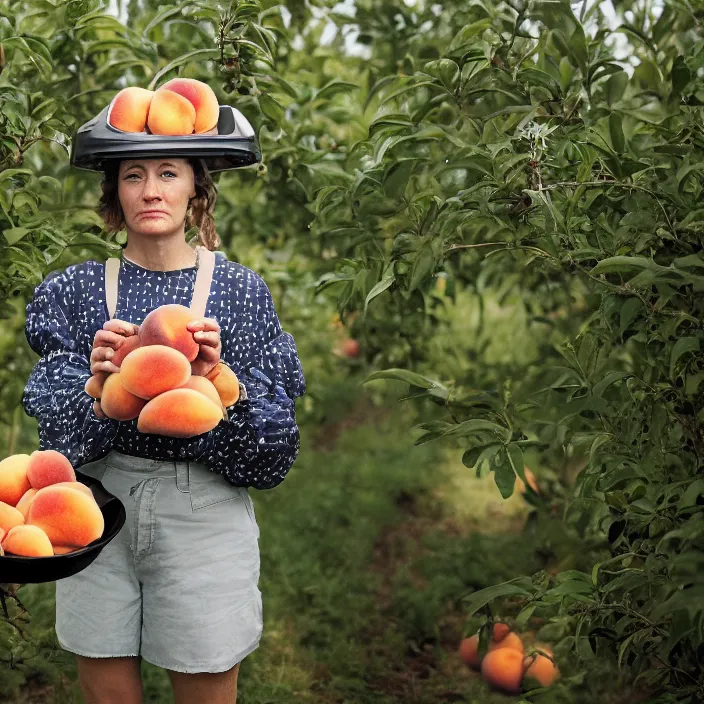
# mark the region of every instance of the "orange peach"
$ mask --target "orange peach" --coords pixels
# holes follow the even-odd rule
[[[217,126],[219,115],[219,106],[217,97],[211,87],[206,83],[197,79],[176,77],[162,85],[159,90],[169,90],[178,94],[190,101],[195,110],[194,130],[196,134],[206,133]]]
[[[200,346],[186,326],[198,318],[190,308],[177,304],[167,304],[154,309],[147,315],[139,329],[139,338],[143,346],[156,345],[164,345],[179,351],[191,362],[198,356]]]
[[[211,381],[204,377],[200,376],[191,376],[186,383],[181,388],[189,388],[203,394],[220,408],[222,408],[224,416],[224,410],[222,402],[217,390]]]
[[[189,360],[179,351],[165,345],[157,344],[152,344],[139,347],[126,356],[121,365],[120,380],[124,388],[131,393],[143,399],[151,399],[164,392],[182,386],[191,375],[191,368]]]
[[[223,417],[222,409],[202,393],[189,388],[177,388],[158,395],[146,404],[139,416],[137,428],[140,432],[158,434],[173,437],[190,437],[204,433],[216,427]]]
[[[148,117],[154,92],[140,87],[126,87],[115,96],[108,110],[107,120],[109,124],[118,129],[127,132],[144,132],[148,121]]]
[[[125,389],[122,380],[125,372],[113,373],[105,380],[101,401],[101,407],[106,416],[114,420],[125,421],[137,418],[140,412],[146,403],[146,400],[135,395]]]
[[[103,386],[105,381],[109,375],[109,372],[104,372],[100,371],[88,378],[84,387],[85,392],[94,399],[99,399],[101,398]]]
[[[2,549],[7,553],[20,556],[35,557],[54,556],[54,550],[48,536],[39,526],[24,524],[18,525],[10,529],[2,540]]]
[[[24,493],[32,486],[27,476],[27,468],[31,457],[27,454],[15,454],[7,457],[0,462],[0,501],[10,505],[15,506]]]
[[[196,119],[196,109],[190,101],[177,93],[162,87],[155,91],[151,102],[147,119],[147,125],[152,134],[161,135],[188,135],[193,133]]]
[[[101,511],[94,498],[86,496],[83,492],[62,486],[49,486],[39,490],[33,500],[28,513],[27,524],[35,525],[43,529],[51,543],[68,547],[83,547],[102,536],[104,529],[104,519]]]
[[[22,512],[15,507],[4,502],[0,501],[0,530],[8,531],[13,527],[25,523],[26,520]]]
[[[522,655],[524,654],[524,646],[518,634],[514,632],[510,632],[500,640],[491,642],[488,647],[489,652],[499,649],[512,649],[518,652]]]
[[[82,548],[76,547],[69,547],[65,546],[53,545],[54,555],[60,555],[69,553],[74,552]]]
[[[66,482],[61,482],[51,485],[56,487],[63,486],[67,488],[79,491],[83,493],[90,498],[94,499],[93,493],[91,489],[80,481],[70,481]]]
[[[559,675],[559,670],[552,659],[554,655],[550,647],[542,644],[536,643],[536,647],[549,655],[549,658],[537,652],[524,657],[525,677],[534,679],[543,687],[550,686]]]
[[[35,451],[31,454],[27,469],[27,477],[32,488],[39,489],[58,482],[71,481],[76,481],[76,476],[73,467],[68,459],[62,454],[54,450],[45,450],[43,451]]]
[[[223,405],[227,408],[238,401],[240,393],[238,379],[235,373],[226,364],[219,362],[209,374],[204,377],[212,382],[219,395]]]
[[[32,501],[38,490],[39,489],[30,488],[21,498],[18,502],[16,506],[17,510],[21,512],[26,520],[27,514]]]
[[[532,471],[526,466],[524,469],[524,473],[529,486],[535,493],[539,493],[539,489],[536,477]],[[522,494],[526,493],[526,484],[521,478],[517,476],[515,482],[514,490]]]
[[[479,632],[472,636],[464,639],[460,643],[459,653],[461,660],[466,664],[475,669],[480,668],[482,658],[479,652]],[[495,623],[492,629],[492,638],[493,644],[497,644],[505,638],[510,633],[510,628],[507,624],[501,623]],[[488,646],[491,650],[492,643]]]
[[[140,346],[141,346],[141,341],[138,335],[132,335],[123,338],[119,343],[119,345],[110,361],[111,362],[118,367],[120,367],[123,360],[129,353]]]
[[[523,663],[523,654],[510,648],[500,648],[487,653],[482,661],[481,668],[482,675],[490,686],[509,694],[520,694],[524,668]]]

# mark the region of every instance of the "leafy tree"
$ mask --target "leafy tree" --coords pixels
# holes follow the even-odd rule
[[[261,167],[220,177],[216,220],[228,254],[276,281],[277,306],[290,313],[293,329],[310,329],[317,316],[306,292],[334,301],[376,371],[368,379],[397,379],[410,384],[409,398],[433,402],[416,444],[444,438],[460,445],[464,464],[480,473],[492,470],[502,494],[509,497],[530,451],[557,477],[548,489],[530,497],[538,513],[563,513],[566,525],[599,557],[591,570],[532,575],[473,594],[467,610],[474,613],[498,598],[518,597],[521,625],[537,616],[548,619],[543,634],[572,649],[587,667],[604,654],[634,670],[658,696],[693,702],[704,696],[700,659],[704,640],[702,362],[702,138],[704,54],[699,6],[674,0],[614,3],[615,16],[606,14],[607,5],[556,1],[398,3],[391,0],[356,0],[353,17],[334,2],[287,2],[288,17],[271,1],[130,3],[127,26],[108,14],[100,0],[55,3],[9,1],[0,10],[0,313],[9,322],[0,339],[0,419],[12,426],[9,448],[30,447],[33,427],[15,410],[32,361],[23,341],[23,303],[47,272],[87,257],[103,258],[115,249],[95,212],[98,179],[68,167],[70,136],[127,84],[153,88],[177,74],[206,80],[224,104],[234,104],[253,121],[265,157]],[[438,333],[449,328],[464,296],[476,306],[455,351],[439,356]],[[513,348],[496,350],[492,320],[505,313],[526,320]],[[352,27],[366,52],[349,55],[344,34]],[[330,45],[319,43],[325,24],[317,16],[329,19],[339,30]],[[583,464],[574,488],[563,478],[566,463]],[[312,381],[314,402],[332,369]]]

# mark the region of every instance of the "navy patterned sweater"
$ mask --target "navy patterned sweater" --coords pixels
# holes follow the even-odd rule
[[[218,251],[205,316],[217,320],[221,329],[221,360],[231,367],[245,387],[249,398],[227,408],[228,416],[211,431],[191,438],[177,438],[138,432],[137,420],[125,421],[98,418],[93,411],[93,399],[83,389],[91,374],[89,361],[95,334],[109,317],[105,297],[105,263],[90,260],[50,274],[36,287],[32,301],[27,305],[26,335],[31,348],[41,356],[30,374],[21,402],[27,414],[38,419],[40,449],[54,449],[65,455],[76,468],[105,456],[112,448],[125,454],[153,459],[202,462],[234,485],[268,490],[282,482],[298,454],[300,439],[295,417],[295,398],[305,393],[305,380],[293,337],[282,330],[268,286],[260,276],[243,265],[229,261]],[[190,306],[197,267],[157,272],[123,259],[120,269],[118,302],[114,318],[140,325],[151,310],[164,304],[175,303]]]

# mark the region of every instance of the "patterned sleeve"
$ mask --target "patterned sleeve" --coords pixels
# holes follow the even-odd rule
[[[299,429],[296,423],[294,399],[305,393],[306,387],[303,373],[293,337],[282,330],[270,292],[261,278],[257,300],[263,310],[263,338],[248,364],[237,375],[247,391],[247,399],[228,407],[228,420],[222,422],[208,434],[205,450],[198,458],[211,469],[223,475],[232,485],[268,489],[273,488],[282,482],[296,459],[300,445]],[[222,360],[232,366],[233,361],[226,356]]]
[[[26,308],[26,336],[30,346],[40,357],[29,376],[22,398],[22,404],[27,414],[38,419],[39,450],[52,449],[65,455],[75,468],[104,456],[109,450],[118,428],[118,421],[97,418],[93,410],[93,400],[84,390],[85,382],[91,376],[89,358],[78,349],[76,324],[71,316],[76,304],[74,297],[75,289],[69,268],[66,272],[50,274],[35,290],[33,298]]]

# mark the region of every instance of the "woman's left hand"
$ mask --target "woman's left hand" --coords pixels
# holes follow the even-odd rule
[[[207,318],[203,318],[191,322],[187,325],[187,329],[194,334],[194,339],[200,345],[199,354],[191,363],[192,375],[205,376],[214,368],[220,360],[221,350],[220,327],[218,323],[215,319]]]

